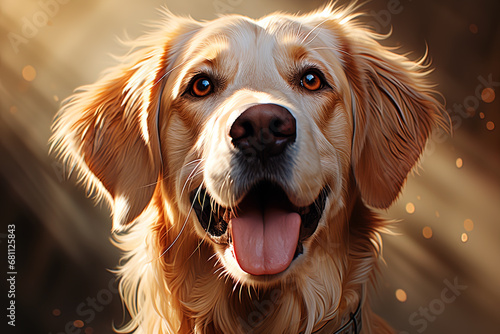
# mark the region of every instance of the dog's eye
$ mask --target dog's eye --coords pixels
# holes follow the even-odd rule
[[[213,90],[213,84],[209,78],[205,76],[201,76],[197,78],[196,78],[192,84],[191,87],[191,94],[194,96],[199,97],[203,97],[209,95]]]
[[[310,91],[316,91],[322,88],[323,88],[324,84],[322,77],[315,71],[307,71],[302,77],[300,81],[301,86]]]

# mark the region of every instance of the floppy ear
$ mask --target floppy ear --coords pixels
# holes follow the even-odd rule
[[[57,115],[54,123],[51,149],[56,150],[69,167],[78,169],[90,193],[95,193],[98,199],[105,198],[111,204],[114,230],[130,222],[142,213],[150,201],[155,190],[161,166],[160,140],[158,136],[158,111],[162,84],[168,68],[167,62],[174,62],[173,57],[168,51],[182,30],[189,30],[189,24],[183,25],[179,24],[181,20],[166,12],[168,17],[163,26],[156,32],[130,43],[133,51],[122,58],[122,65],[109,69],[101,79],[93,84],[80,88],[77,93],[68,99]]]
[[[435,99],[436,93],[427,81],[428,71],[423,63],[424,59],[419,62],[410,61],[404,56],[399,55],[380,45],[377,41],[380,36],[357,27],[350,37],[350,61],[346,64],[351,67],[347,71],[354,99],[353,114],[355,130],[353,141],[352,162],[355,178],[363,199],[368,205],[379,208],[387,208],[397,197],[410,171],[417,162],[432,128],[436,125],[444,126],[443,109],[442,104]]]
[[[157,103],[152,100],[157,96],[158,86],[154,85],[162,74],[161,68],[166,68],[161,55],[151,55],[149,59],[141,52],[136,52],[132,57],[128,57],[131,62],[121,66],[110,69],[104,77],[94,84],[82,87],[76,94],[68,99],[56,117],[53,127],[52,145],[72,168],[78,168],[91,192],[97,191],[97,196],[106,198],[111,205],[113,213],[113,225],[114,229],[133,220],[144,210],[151,198],[155,188],[160,166],[156,130],[156,126],[151,118],[155,115],[154,107]]]

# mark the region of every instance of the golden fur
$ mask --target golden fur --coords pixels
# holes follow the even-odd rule
[[[131,43],[132,50],[94,84],[83,87],[67,100],[54,121],[52,146],[70,166],[76,166],[90,191],[107,201],[112,208],[114,241],[125,253],[119,270],[121,296],[132,318],[121,332],[150,333],[310,333],[317,331],[326,323],[332,328],[340,328],[363,296],[363,333],[392,333],[390,327],[370,311],[366,291],[374,277],[381,252],[380,234],[386,225],[367,207],[386,208],[396,199],[407,176],[417,161],[433,126],[442,123],[442,108],[426,78],[428,71],[423,61],[415,62],[378,43],[383,37],[363,27],[353,6],[342,9],[327,8],[305,15],[272,14],[259,20],[233,15],[206,22],[199,22],[165,13],[165,19],[150,33]],[[244,179],[230,162],[231,151],[227,143],[227,127],[241,112],[243,107],[258,103],[277,103],[293,111],[297,121],[297,140],[300,145],[292,173],[284,183],[291,202],[297,205],[307,205],[313,202],[321,188],[327,186],[330,192],[317,231],[304,244],[304,253],[284,272],[274,277],[256,277],[242,271],[223,245],[214,243],[197,221],[188,193],[204,185],[217,202],[229,207],[235,206],[240,195],[234,185]],[[321,70],[332,89],[312,95],[293,85],[295,70],[312,64]],[[184,94],[190,78],[201,71],[220,78],[217,94],[205,99],[191,99]],[[228,183],[229,172],[236,173]]]

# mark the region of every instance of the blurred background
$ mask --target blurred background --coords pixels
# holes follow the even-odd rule
[[[120,254],[109,242],[111,224],[108,207],[94,205],[61,164],[47,155],[51,121],[61,103],[78,86],[94,82],[101,71],[115,63],[110,54],[122,54],[126,51],[117,41],[117,37],[138,37],[146,30],[145,23],[159,18],[158,7],[165,5],[176,14],[190,15],[197,19],[214,19],[218,13],[240,13],[256,18],[274,11],[307,12],[322,5],[325,1],[214,0],[156,1],[1,0],[0,5],[0,222],[1,273],[2,297],[6,295],[8,225],[15,224],[16,256],[16,327],[7,326],[6,316],[1,316],[1,333],[112,333],[112,326],[120,326],[126,318],[109,269],[116,268]],[[399,236],[384,236],[385,261],[373,302],[374,308],[401,333],[499,333],[500,319],[500,114],[500,71],[500,0],[372,0],[362,6],[366,22],[382,33],[393,32],[386,44],[395,45],[415,59],[424,54],[427,47],[435,70],[432,78],[445,98],[453,123],[454,135],[436,133],[429,142],[419,173],[410,177],[401,197],[389,211],[380,213],[385,217],[401,221],[394,227]],[[7,299],[3,298],[1,309],[7,312]]]

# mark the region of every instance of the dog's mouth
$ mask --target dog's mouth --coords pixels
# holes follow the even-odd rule
[[[266,181],[262,181],[253,186],[235,208],[225,208],[215,202],[210,196],[206,189],[195,190],[191,196],[193,207],[201,225],[209,235],[211,239],[217,243],[232,246],[232,253],[242,270],[253,275],[271,275],[280,273],[287,269],[293,260],[303,253],[303,242],[313,235],[316,230],[324,209],[327,196],[326,188],[322,190],[316,200],[306,207],[298,207],[292,204],[285,192],[279,185]]]

